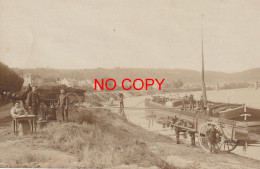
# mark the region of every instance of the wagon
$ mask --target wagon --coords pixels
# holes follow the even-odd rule
[[[39,111],[40,109],[41,119],[36,123],[39,123],[40,128],[41,127],[45,125],[49,122],[55,121],[57,120],[57,116],[56,114],[57,110],[57,106],[59,95],[59,90],[51,90],[41,89],[39,90],[40,98],[40,106]],[[81,103],[81,97],[76,93],[70,92],[65,94],[68,97],[69,105],[73,106],[76,103]]]
[[[216,141],[216,150],[220,152],[230,152],[234,150],[237,146],[239,144],[245,143],[246,144],[249,139],[249,132],[248,125],[250,122],[230,120],[230,119],[218,117],[208,117],[204,111],[195,111],[181,110],[180,108],[168,107],[164,105],[157,103],[151,100],[146,100],[145,103],[146,107],[150,108],[150,111],[154,111],[159,115],[166,117],[167,115],[167,122],[170,126],[174,128],[178,128],[182,131],[193,132],[197,135],[199,143],[203,150],[210,151],[208,143],[208,138],[206,133],[210,125],[214,125],[219,134]],[[182,120],[184,123],[179,124],[174,119]]]

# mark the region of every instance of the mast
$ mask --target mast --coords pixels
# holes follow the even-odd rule
[[[207,100],[206,87],[205,82],[204,67],[204,50],[203,46],[204,48],[203,43],[204,43],[203,38],[203,22],[201,25],[201,44],[202,50],[201,48],[202,52],[202,94],[204,106],[204,108],[207,104]],[[202,16],[202,21],[203,19],[203,14]]]

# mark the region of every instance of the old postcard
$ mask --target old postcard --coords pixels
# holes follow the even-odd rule
[[[0,0],[0,168],[69,168],[166,169],[260,169],[260,54],[259,50],[260,40],[260,0],[255,0]]]

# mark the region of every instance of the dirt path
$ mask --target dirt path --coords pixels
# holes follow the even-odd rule
[[[1,102],[0,105],[0,119],[4,118],[8,116],[10,116],[10,110],[13,106],[13,104],[9,102]],[[0,124],[1,126],[1,122]]]

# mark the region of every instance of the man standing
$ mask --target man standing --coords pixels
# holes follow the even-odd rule
[[[58,106],[62,107],[61,108],[61,110],[62,118],[63,122],[68,122],[68,105],[69,103],[68,98],[65,94],[65,90],[61,89],[60,92],[61,93],[58,100]],[[65,120],[64,118],[65,115]]]
[[[32,88],[30,84],[29,83],[26,90],[29,92],[33,91],[32,90]]]
[[[178,127],[175,127],[176,143],[176,144],[180,144],[180,130],[182,130]]]
[[[183,110],[186,110],[186,103],[188,99],[187,93],[183,98],[182,101]]]
[[[191,93],[189,97],[190,111],[192,111],[190,110],[194,111],[194,97]]]
[[[6,100],[7,100],[7,96],[5,91],[3,91],[3,97],[4,95],[3,99]]]
[[[177,144],[181,144],[180,139],[180,132],[182,132],[182,131],[181,127],[175,127],[176,142]],[[184,121],[183,120],[179,120],[175,123],[179,126],[184,126]]]
[[[195,132],[190,130],[189,132],[188,130],[188,132],[190,136],[191,142],[191,146],[195,146]],[[195,124],[193,122],[189,121],[186,123],[188,128],[196,129],[195,128]]]
[[[209,128],[206,132],[206,134],[208,138],[208,142],[211,154],[217,153],[216,152],[216,146],[217,134],[219,134],[218,130],[214,127],[216,126],[212,124],[209,124]]]
[[[122,115],[125,119],[126,117],[124,110],[124,104],[123,99],[124,97],[122,93],[120,93],[119,96],[119,104],[120,102],[119,114],[123,114]]]
[[[203,96],[201,96],[200,101],[200,106],[201,110],[204,110],[204,105]]]
[[[29,109],[32,113],[34,115],[37,117],[38,113],[38,111],[40,103],[40,99],[39,95],[36,91],[37,88],[34,86],[32,89],[32,91],[28,93],[28,97],[27,98]]]

